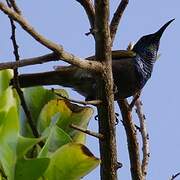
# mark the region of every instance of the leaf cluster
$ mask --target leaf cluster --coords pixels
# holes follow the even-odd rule
[[[66,179],[77,180],[84,176],[98,166],[99,162],[99,159],[95,157],[85,145],[85,134],[69,127],[70,123],[86,128],[93,111],[90,107],[82,107],[71,103],[64,99],[60,99],[50,90],[40,87],[28,88],[24,90],[25,99],[37,128],[40,134],[40,138],[34,138],[28,125],[27,120],[21,107],[19,99],[16,92],[9,84],[9,82],[13,75],[11,70],[0,71],[0,152],[0,179],[17,180],[42,180],[46,179],[51,180],[62,180]],[[63,90],[55,90],[64,96],[68,97],[68,94]],[[43,147],[39,146],[39,142],[43,142]]]

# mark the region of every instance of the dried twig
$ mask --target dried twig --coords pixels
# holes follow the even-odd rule
[[[24,30],[40,43],[57,54],[59,58],[60,59],[64,61],[82,68],[88,69],[93,71],[97,71],[99,72],[103,70],[102,64],[100,62],[94,61],[93,62],[88,60],[84,61],[80,58],[77,57],[72,54],[65,51],[64,52],[63,46],[62,46],[51,41],[47,39],[36,31],[22,16],[15,12],[11,9],[7,7],[4,3],[0,2],[0,10],[1,10],[6,14],[12,18],[14,20],[19,23]]]
[[[56,95],[64,99],[74,103],[85,105],[92,105],[96,106],[100,104],[101,103],[103,102],[101,100],[97,100],[85,101],[81,101],[68,98],[58,93],[54,92]]]
[[[146,121],[142,108],[142,103],[139,98],[138,98],[135,103],[136,108],[136,112],[138,116],[140,124],[140,131],[142,139],[142,145],[143,157],[141,166],[142,172],[143,177],[144,175],[144,180],[147,174],[147,170],[149,161],[150,154],[149,147],[149,138],[146,125]]]
[[[13,52],[15,57],[15,60],[18,61],[19,61],[20,57],[19,55],[18,48],[19,48],[16,41],[16,27],[12,18],[10,16],[9,18],[11,26],[11,31],[12,33],[11,38],[14,50]],[[12,7],[11,2],[8,0],[6,0],[7,3],[10,8]]]
[[[33,57],[33,58],[20,59],[20,61],[17,61],[13,62],[9,61],[2,63],[0,63],[0,70],[5,69],[14,69],[18,67],[22,67],[26,66],[39,64],[46,63],[52,61],[58,61],[59,59],[59,57],[54,53],[49,53],[51,54],[47,54],[42,56]]]
[[[74,129],[89,135],[100,139],[102,140],[103,139],[103,135],[95,132],[93,132],[89,130],[85,129],[73,124],[71,124],[70,127]]]
[[[129,111],[129,105],[127,101],[127,100],[123,99],[125,100],[118,100],[118,104],[121,110],[123,121],[122,121],[125,128],[125,130],[127,138],[128,148],[130,160],[131,170],[131,175],[133,180],[137,180],[135,179],[142,180],[143,178],[141,168],[140,155],[139,150],[139,146],[138,141],[136,135],[136,130],[133,122],[132,119],[131,111]]]
[[[113,43],[117,29],[122,16],[124,11],[128,4],[129,0],[121,0],[121,1],[117,9],[116,8],[116,12],[115,12],[110,25],[111,37],[112,43]]]

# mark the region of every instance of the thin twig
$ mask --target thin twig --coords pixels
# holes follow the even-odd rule
[[[76,125],[72,124],[70,124],[70,127],[74,129],[89,135],[97,138],[102,140],[103,139],[103,135],[95,132],[93,132],[89,130],[87,130]]]
[[[16,27],[13,20],[9,17],[10,22],[11,26],[11,31],[12,33],[11,38],[14,50],[13,52],[15,57],[15,60],[18,61],[19,61],[20,58],[18,50],[19,46],[17,45],[16,38]],[[16,70],[18,69],[16,68],[15,68]],[[7,1],[8,3],[8,0]]]
[[[58,93],[54,92],[54,90],[52,89],[55,94],[60,97],[71,102],[84,105],[92,105],[96,106],[100,104],[101,103],[103,102],[101,100],[97,100],[85,101],[81,101],[68,98]]]
[[[94,28],[95,15],[95,11],[92,0],[75,0],[81,4],[86,12],[87,16],[88,16],[91,27],[92,32]]]
[[[19,88],[17,88],[17,85],[14,85],[14,86],[16,89],[21,101],[21,104],[26,115],[28,123],[30,126],[33,134],[37,139],[39,136],[39,134],[37,130],[35,125],[34,124],[31,113],[30,112],[26,103],[22,90]],[[14,84],[16,84],[15,82]]]
[[[91,28],[90,27],[89,32],[86,32],[85,35],[88,36],[91,34],[94,35],[96,30]]]
[[[121,162],[117,162],[116,168],[119,169],[123,167],[123,164]]]
[[[20,9],[17,5],[15,1],[16,0],[10,0],[8,1],[12,4],[11,5],[15,11],[19,14],[21,14],[21,10]]]
[[[144,175],[144,179],[146,178],[148,166],[150,154],[149,145],[149,138],[147,130],[146,120],[142,109],[142,103],[139,98],[138,98],[135,103],[136,108],[136,112],[138,116],[140,124],[140,131],[142,139],[142,145],[143,157],[141,166],[142,172],[143,177]]]
[[[173,180],[180,175],[180,172],[176,173],[175,175],[171,175],[173,176],[169,179],[172,180]]]
[[[20,98],[21,104],[25,113],[27,117],[27,120],[31,128],[32,132],[35,137],[39,137],[39,134],[33,121],[32,118],[31,114],[29,110],[25,101],[25,99],[22,91],[20,87],[18,76],[18,70],[16,67],[14,70],[14,83],[13,85],[17,92]],[[14,50],[14,53],[16,61],[19,61],[20,58],[19,57],[18,47],[16,39],[16,27],[14,23],[14,22],[11,17],[9,17],[10,21],[12,34],[11,38]],[[6,1],[7,3],[10,8],[11,8],[11,2],[10,2],[7,0]]]
[[[0,63],[0,70],[5,69],[14,69],[18,67],[22,67],[32,65],[41,64],[46,63],[52,61],[58,61],[59,59],[59,57],[54,53],[49,53],[51,54],[47,54],[42,56],[33,57],[33,58],[20,59],[20,61],[17,61],[13,62],[9,61],[2,63]]]
[[[111,35],[112,45],[116,34],[117,29],[122,16],[126,7],[127,7],[129,0],[121,0],[121,1],[117,9],[116,8],[116,12],[115,12],[113,17],[111,21],[110,28]]]
[[[93,71],[97,71],[98,72],[103,71],[103,68],[101,63],[96,61],[92,61],[94,62],[88,60],[84,61],[80,58],[77,57],[72,54],[65,51],[64,52],[63,46],[62,46],[51,41],[47,39],[36,31],[22,16],[15,12],[10,8],[7,7],[4,3],[0,2],[0,10],[1,10],[6,14],[12,18],[14,20],[20,24],[22,28],[36,40],[43,45],[57,54],[59,58],[60,59],[64,61],[77,66],[83,68]]]

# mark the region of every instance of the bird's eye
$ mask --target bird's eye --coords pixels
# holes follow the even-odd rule
[[[155,47],[152,46],[146,50],[146,56],[148,57],[152,57],[156,56],[156,51]]]

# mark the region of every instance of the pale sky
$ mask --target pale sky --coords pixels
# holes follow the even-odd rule
[[[167,179],[173,174],[180,171],[180,120],[179,113],[180,107],[179,103],[180,99],[180,62],[179,55],[180,13],[180,0],[175,0],[171,1],[157,0],[146,1],[142,0],[135,1],[129,0],[129,4],[121,22],[114,45],[114,49],[125,49],[129,42],[136,42],[141,36],[155,32],[165,23],[174,17],[176,19],[167,29],[162,37],[159,52],[161,55],[154,68],[154,71],[151,78],[143,90],[142,98],[144,112],[147,119],[148,129],[150,140],[150,150],[151,154],[148,173],[148,180],[163,180]],[[55,0],[39,1],[33,0],[29,1],[25,0],[19,0],[18,2],[26,19],[44,36],[64,46],[65,50],[71,52],[80,57],[85,57],[94,54],[94,39],[90,36],[83,35],[89,31],[89,23],[82,7],[74,0]],[[17,38],[20,49],[20,54],[21,58],[31,57],[40,55],[51,52],[35,41],[24,31],[18,28]],[[124,129],[121,123],[117,127],[118,159],[123,164],[123,168],[118,171],[119,179],[130,180],[129,162],[127,150],[127,144]],[[1,61],[14,59],[11,47],[9,21],[5,15],[0,13],[0,38],[1,40],[0,47]],[[53,62],[45,65],[40,65],[31,67],[21,68],[21,72],[51,71],[53,66],[58,63]],[[87,147],[97,156],[99,156],[98,143],[97,139],[88,136],[87,143]],[[99,169],[96,169],[83,179],[86,180],[92,180],[99,179]],[[97,132],[97,123],[93,118],[90,123],[89,129]],[[117,4],[119,0],[112,0],[111,7],[111,16]],[[72,98],[83,99],[76,93],[69,91]],[[136,114],[133,119],[137,119]]]

